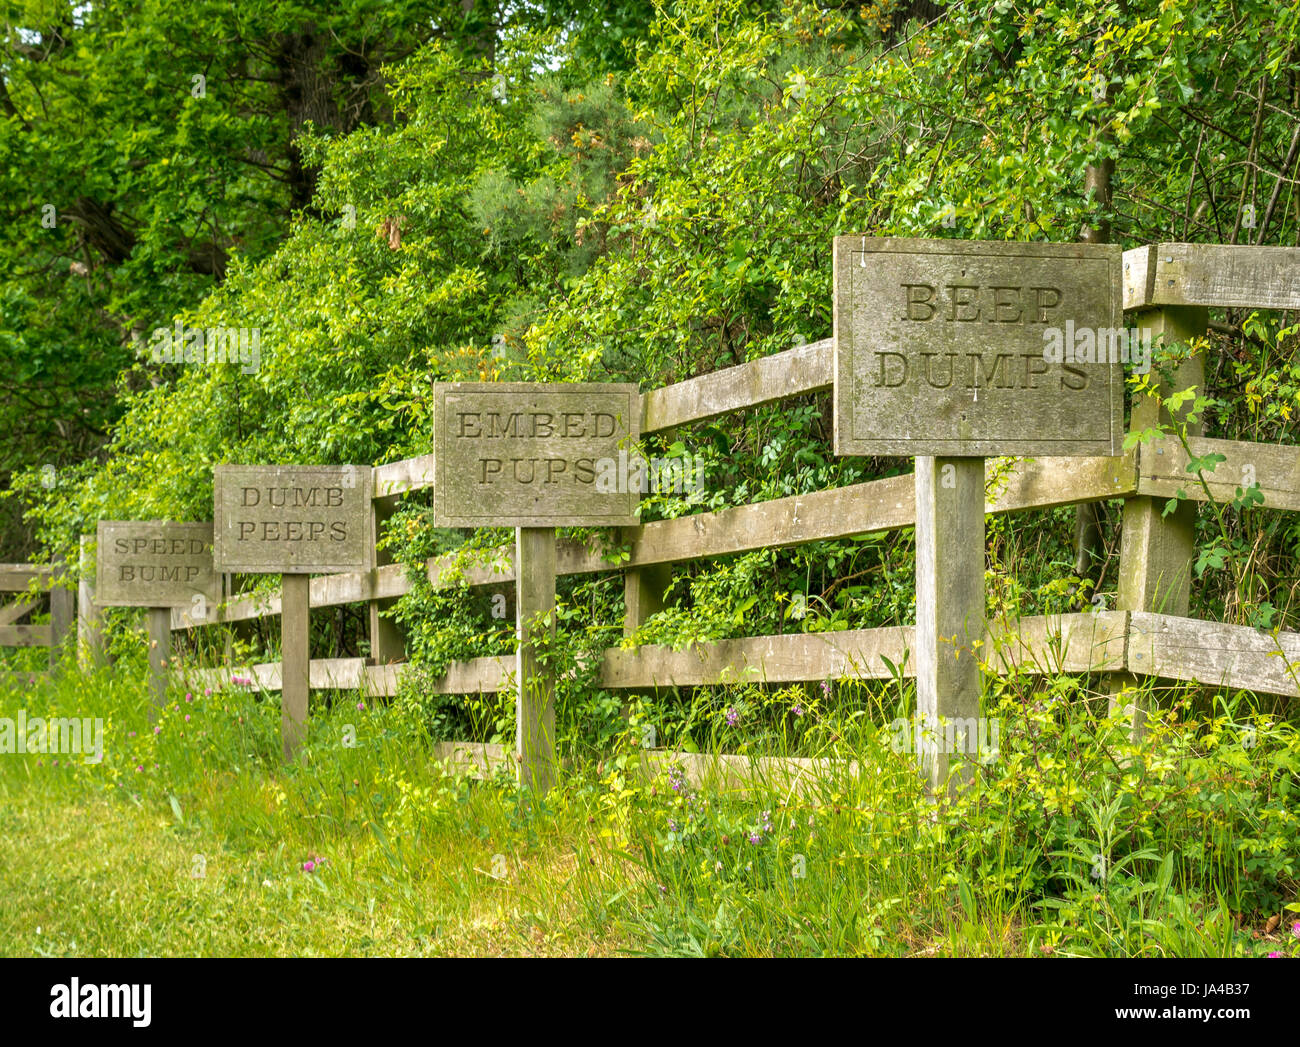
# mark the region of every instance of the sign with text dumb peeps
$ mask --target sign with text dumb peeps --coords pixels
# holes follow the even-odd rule
[[[834,447],[839,455],[974,456],[1022,455],[1105,456],[1121,453],[1124,364],[1129,358],[1131,334],[1122,327],[1120,246],[928,240],[848,236],[835,238],[834,397]]]
[[[219,572],[298,574],[343,572],[368,569],[372,557],[371,516],[371,468],[367,466],[228,466],[215,468],[215,561]]]
[[[567,383],[441,383],[434,386],[435,525],[447,527],[512,526],[516,527],[635,526],[640,483],[629,482],[628,462],[639,436],[640,396],[635,384]]]
[[[96,586],[95,604],[110,606],[206,608],[220,604],[222,597],[221,581],[213,563],[213,524],[200,522],[133,521],[100,521],[97,526]]]

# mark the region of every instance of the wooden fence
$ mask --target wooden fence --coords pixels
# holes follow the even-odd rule
[[[57,664],[63,644],[71,631],[74,603],[74,594],[59,582],[61,569],[58,565],[32,564],[0,564],[0,594],[17,594],[10,602],[0,604],[0,647],[45,647],[49,649],[49,662],[51,669]],[[39,609],[45,600],[36,590],[47,589],[49,624],[24,624],[23,620]],[[41,674],[32,672],[5,674],[29,682]]]
[[[1194,476],[1185,473],[1186,453],[1177,440],[1162,440],[1117,457],[1016,459],[1007,475],[988,485],[987,513],[1005,513],[1113,499],[1124,499],[1118,606],[1113,610],[990,623],[996,669],[1110,673],[1116,694],[1131,676],[1151,676],[1293,696],[1300,692],[1292,664],[1300,659],[1300,635],[1187,619],[1193,559],[1196,503],[1208,497]],[[594,547],[557,539],[556,573],[567,576],[621,570],[625,589],[625,633],[630,633],[659,608],[674,564],[905,528],[915,525],[914,476],[901,475],[855,485],[641,525],[618,535],[631,554],[616,568]],[[786,683],[851,676],[883,679],[893,675],[885,659],[912,674],[912,627],[893,627],[725,640],[681,651],[655,646],[604,651],[599,678],[610,688],[650,688],[758,681]],[[1124,253],[1123,285],[1126,322],[1182,342],[1207,333],[1209,308],[1300,309],[1300,249],[1159,244]],[[828,339],[642,394],[640,432],[654,433],[832,387],[832,342]],[[394,694],[407,664],[400,629],[380,614],[409,589],[405,567],[376,556],[369,571],[314,577],[309,584],[312,609],[367,602],[371,658],[311,660],[311,688],[359,688],[374,696]],[[1192,453],[1221,453],[1226,459],[1207,479],[1214,499],[1231,499],[1249,464],[1266,507],[1300,510],[1300,448],[1204,438],[1190,426]],[[373,533],[377,536],[402,495],[432,486],[432,454],[373,468]],[[434,686],[440,693],[493,692],[515,687],[515,658],[483,657],[453,664]],[[473,568],[450,580],[451,556],[427,562],[432,585],[496,586],[515,581],[513,548],[501,547],[493,565]],[[234,598],[202,625],[243,622],[279,615],[279,595]],[[247,676],[266,691],[279,689],[280,663],[206,670],[197,682],[228,683],[231,675]],[[1164,392],[1204,385],[1204,359],[1196,357],[1181,366]],[[1157,420],[1157,402],[1133,403],[1131,427],[1145,430]],[[1188,499],[1170,516],[1161,515],[1164,502],[1181,490]],[[173,610],[172,631],[200,628]],[[456,744],[482,761],[486,748]]]

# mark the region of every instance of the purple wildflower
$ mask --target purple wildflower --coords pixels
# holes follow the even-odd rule
[[[739,713],[734,706],[728,709],[726,716],[726,722],[729,727],[735,727],[739,721]]]
[[[804,710],[801,705],[798,704],[793,707],[792,712],[796,717],[800,717],[804,715]]]
[[[315,871],[316,867],[316,862],[310,859],[303,863],[302,868],[304,872],[311,873]]]
[[[756,845],[762,843],[762,837],[756,832],[752,832],[748,838],[749,842]]]
[[[1300,938],[1300,920],[1292,924],[1292,933],[1295,938]]]

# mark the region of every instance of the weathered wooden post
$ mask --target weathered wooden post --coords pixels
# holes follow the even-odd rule
[[[370,657],[375,665],[384,665],[405,660],[405,637],[400,626],[385,614],[397,601],[391,598],[370,600],[368,607],[370,650]],[[393,514],[401,495],[380,496],[375,495],[372,505],[372,530],[376,543],[381,539],[384,527]],[[372,581],[376,586],[378,582],[377,568],[392,563],[392,557],[388,550],[376,548]]]
[[[446,383],[435,385],[434,522],[439,527],[507,526],[516,528],[517,653],[516,668],[516,754],[520,783],[543,792],[556,782],[554,707],[555,681],[539,650],[555,628],[556,580],[555,528],[569,526],[635,526],[639,485],[629,484],[628,455],[639,436],[640,400],[635,384]]]
[[[51,670],[57,668],[63,655],[66,641],[71,632],[75,611],[75,598],[71,589],[67,587],[67,574],[65,565],[62,559],[56,557],[51,567],[50,611],[51,633],[49,656],[49,663]]]
[[[554,528],[520,527],[516,529],[517,654],[516,665],[518,687],[516,743],[520,780],[526,787],[545,790],[555,784],[555,682],[553,672],[540,657],[547,639],[555,634],[554,610],[556,599],[556,553]]]
[[[285,574],[281,576],[281,728],[283,757],[290,761],[306,738],[310,688],[310,574]]]
[[[984,457],[1004,455],[1103,456],[1119,454],[1122,436],[1120,249],[1113,246],[991,243],[947,240],[881,239],[849,236],[835,239],[834,444],[838,455],[908,455],[916,457],[917,623],[916,648],[918,760],[931,793],[970,779],[974,766],[953,756],[975,754],[981,737],[979,657],[985,638]]]
[[[281,574],[281,666],[282,743],[284,758],[291,761],[305,738],[309,711],[310,677],[310,574],[369,570],[374,553],[374,538],[371,526],[372,469],[368,466],[254,466],[224,465],[214,469],[215,520],[214,547],[216,570],[233,573]]]
[[[1190,605],[1190,584],[1196,552],[1195,533],[1198,505],[1194,500],[1183,500],[1170,515],[1162,515],[1167,498],[1139,495],[1125,499],[1122,526],[1117,609],[1187,616]],[[1159,402],[1173,393],[1191,388],[1199,395],[1205,389],[1205,362],[1202,353],[1184,358],[1157,379],[1157,396],[1143,396],[1132,405],[1130,428],[1136,432],[1158,427],[1185,426],[1188,438],[1203,434],[1203,419],[1190,424],[1185,421],[1192,402],[1179,409],[1176,418]],[[1167,305],[1134,311],[1130,321],[1141,335],[1166,344],[1191,341],[1207,334],[1208,309],[1199,305]],[[1151,708],[1151,691],[1141,692],[1139,678],[1130,672],[1114,673],[1107,682],[1112,709],[1121,702],[1130,710],[1135,738],[1143,735]],[[1124,283],[1135,291],[1131,297],[1148,302],[1161,247],[1156,245],[1125,253]],[[1140,457],[1164,452],[1162,448],[1146,446],[1139,448]],[[1188,487],[1196,482],[1194,475],[1187,474]]]
[[[90,552],[94,539],[88,535],[81,535],[80,540],[80,568],[77,599],[77,631],[78,665],[84,671],[103,666],[105,661],[102,631],[103,621],[101,608],[96,602],[95,565]]]
[[[98,606],[129,606],[146,608],[149,648],[150,688],[155,708],[165,702],[171,663],[171,609],[176,606],[194,613],[195,607],[214,607],[221,602],[220,580],[212,567],[213,524],[200,522],[134,521],[100,521],[97,527],[97,551],[95,601]]]
[[[924,768],[930,790],[937,793],[950,779],[950,747],[939,744],[945,736],[945,722],[961,725],[976,724],[980,715],[981,688],[977,640],[982,640],[985,632],[985,599],[984,458],[915,457],[916,522],[916,633],[917,714],[922,726]],[[961,766],[959,781],[969,780],[969,765]]]
[[[625,636],[631,636],[645,623],[647,619],[664,608],[664,596],[672,582],[672,564],[653,564],[626,569],[624,573],[624,615],[623,632]]]

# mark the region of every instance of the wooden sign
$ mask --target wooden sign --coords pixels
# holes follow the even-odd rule
[[[118,606],[168,608],[215,607],[222,599],[221,579],[213,567],[213,524],[201,522],[129,521],[101,521],[97,528],[96,603],[102,606]]]
[[[299,574],[344,572],[367,569],[373,554],[370,466],[233,466],[215,468],[215,565],[218,572]]]
[[[1121,252],[1119,246],[850,237],[835,238],[834,399],[834,450],[838,455],[975,456],[1021,455],[1108,456],[1121,454],[1124,369],[1131,342],[1122,325]]]
[[[435,385],[434,525],[446,527],[512,526],[530,528],[572,526],[635,526],[640,485],[628,482],[627,462],[639,437],[640,399],[636,384],[444,383]]]

